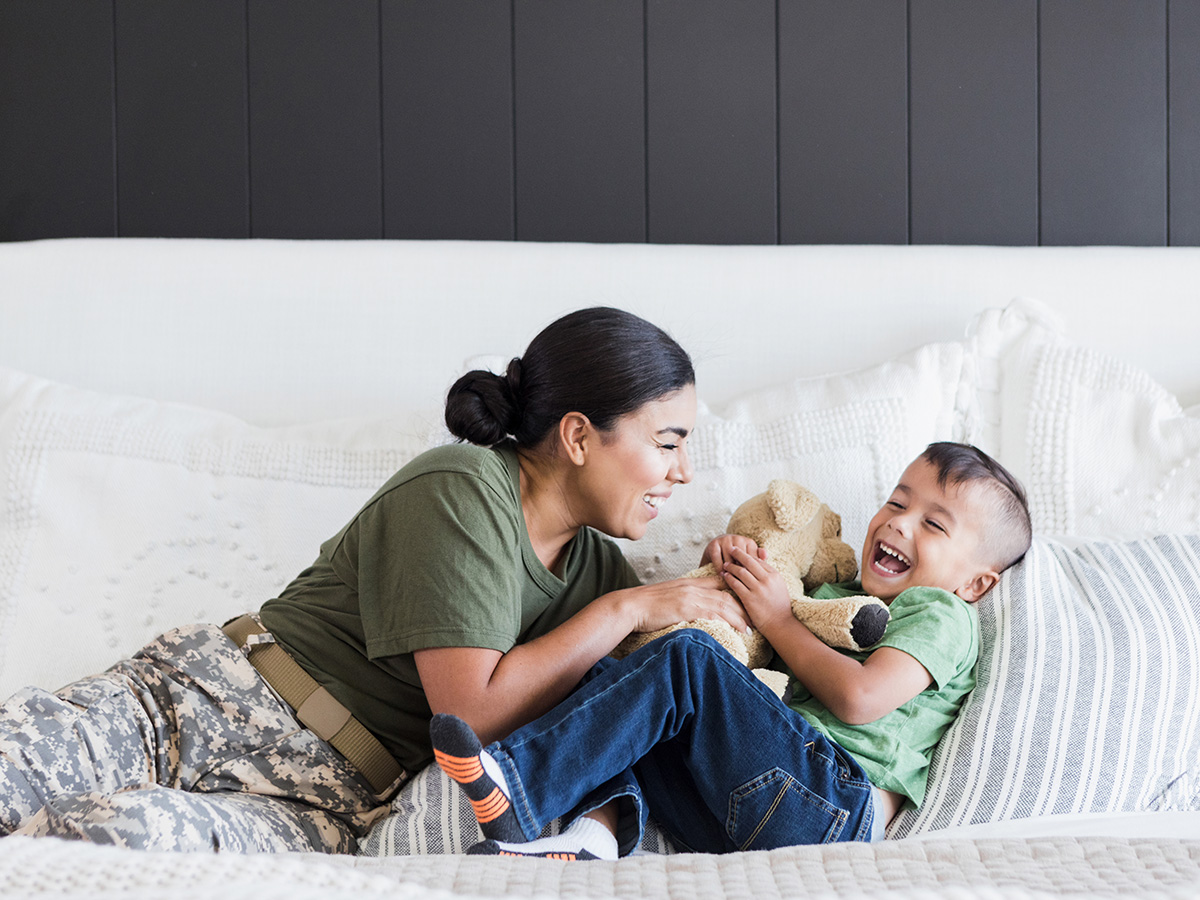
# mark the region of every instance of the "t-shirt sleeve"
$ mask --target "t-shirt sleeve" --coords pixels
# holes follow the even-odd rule
[[[938,689],[944,688],[963,667],[965,649],[971,646],[970,630],[974,628],[974,620],[965,602],[947,591],[929,588],[912,588],[901,593],[891,604],[891,617],[884,636],[872,650],[887,646],[906,652],[923,665],[932,677]]]
[[[380,496],[355,519],[332,556],[333,568],[357,591],[368,657],[376,658],[433,647],[472,646],[507,652],[517,641],[521,623],[521,533],[510,498],[484,478],[464,473],[431,473],[414,478]]]

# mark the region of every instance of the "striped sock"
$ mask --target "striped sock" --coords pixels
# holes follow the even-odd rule
[[[596,820],[581,816],[560,834],[521,843],[486,840],[469,848],[466,853],[473,855],[525,856],[571,861],[599,859],[613,860],[618,858],[618,846],[615,836]]]
[[[461,785],[471,804],[485,838],[508,842],[522,842],[526,839],[506,791],[486,771],[481,757],[482,747],[476,735],[464,721],[452,715],[437,714],[431,719],[430,734],[436,762],[449,777]]]

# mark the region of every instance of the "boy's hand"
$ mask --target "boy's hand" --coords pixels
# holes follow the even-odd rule
[[[722,573],[726,583],[741,602],[750,618],[752,625],[762,631],[769,630],[771,623],[784,618],[793,621],[789,591],[782,575],[766,561],[764,552],[749,553],[735,545],[730,551],[732,559],[723,566]]]
[[[701,567],[707,563],[712,563],[720,573],[725,564],[733,561],[732,552],[734,548],[743,549],[747,554],[758,555],[761,559],[766,559],[766,550],[759,547],[753,539],[741,535],[731,534],[724,534],[715,538],[706,546],[700,562]]]

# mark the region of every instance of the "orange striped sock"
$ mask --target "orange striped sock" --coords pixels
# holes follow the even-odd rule
[[[526,839],[508,796],[501,787],[485,770],[481,756],[483,751],[476,735],[465,722],[451,715],[436,714],[431,721],[430,734],[435,760],[445,773],[462,787],[470,802],[485,838],[503,841],[522,842]]]

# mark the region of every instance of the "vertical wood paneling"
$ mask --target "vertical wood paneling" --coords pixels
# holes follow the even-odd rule
[[[910,0],[910,136],[911,242],[915,244],[984,244],[1029,245],[1038,241],[1037,120],[1037,3],[1032,0]]]
[[[248,43],[252,236],[282,238],[382,238],[382,186],[380,144],[379,0],[248,0]]]
[[[512,33],[511,8],[508,2],[469,0],[383,0],[384,233],[388,238],[509,239],[514,238],[513,208]]]
[[[522,240],[609,242],[645,241],[644,26],[642,0],[517,0],[515,7],[516,238]]]
[[[8,0],[0,5],[0,239],[98,235],[448,238],[725,243],[894,243],[1200,244],[1200,0],[908,0],[575,0],[203,0]]]
[[[0,241],[75,236],[112,236],[114,232],[112,28],[112,2],[65,0],[5,0],[0,6]]]
[[[1166,0],[1042,0],[1040,33],[1041,79],[1041,242],[1050,245],[1104,244],[1157,245],[1166,244]]]
[[[779,144],[780,240],[784,243],[904,243],[908,242],[906,36],[905,4],[865,0],[782,0],[779,7]]]
[[[247,177],[245,0],[205,0],[201,2],[164,2],[160,0],[115,0],[116,91],[118,203],[118,230],[122,236],[203,237],[248,237]]]
[[[648,239],[664,243],[773,243],[777,242],[775,3],[771,0],[647,0]]]
[[[1170,159],[1169,174],[1170,244],[1200,246],[1200,3],[1195,0],[1173,0],[1169,6],[1169,59]]]

